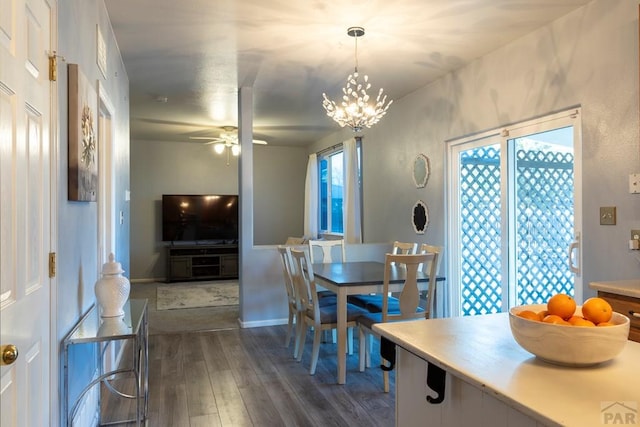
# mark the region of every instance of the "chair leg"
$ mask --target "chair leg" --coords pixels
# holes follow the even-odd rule
[[[321,338],[321,328],[316,328],[314,332],[314,336],[312,352],[310,371],[310,374],[313,375],[315,374],[317,363],[319,357],[319,353]]]
[[[353,354],[353,327],[349,327],[347,330],[347,342],[348,354],[351,355]]]
[[[364,373],[365,369],[365,365],[367,349],[367,344],[366,333],[361,326],[359,329],[359,371]]]
[[[370,334],[368,334],[367,337],[365,347],[366,363],[366,367],[369,368],[371,367],[371,355],[373,348],[373,339],[374,337]]]
[[[387,371],[383,371],[383,382],[384,392],[387,393],[388,393],[390,388],[389,385],[389,372]],[[382,363],[386,366],[389,366],[390,364],[389,362],[384,359],[382,359]]]
[[[299,361],[299,356],[303,351],[304,343],[304,339],[303,335],[305,330],[305,323],[301,316],[297,315],[296,318],[295,342],[294,351],[294,358]]]
[[[294,313],[290,309],[289,313],[287,331],[285,339],[285,347],[288,347],[290,343],[294,326]]]
[[[306,338],[306,332],[305,323],[303,320],[300,325],[299,336],[299,341],[296,360],[299,362],[301,361],[303,353],[304,353],[304,349]]]

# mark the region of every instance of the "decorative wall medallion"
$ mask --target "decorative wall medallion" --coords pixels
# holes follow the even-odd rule
[[[414,230],[418,234],[424,234],[429,222],[429,218],[428,209],[426,205],[422,200],[418,200],[413,207],[412,212],[412,223]]]
[[[418,154],[414,160],[413,169],[413,179],[415,184],[417,188],[421,188],[425,187],[428,181],[430,173],[430,165],[428,157],[423,154]]]

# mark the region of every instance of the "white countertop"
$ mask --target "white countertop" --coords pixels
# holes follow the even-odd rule
[[[629,297],[640,298],[640,279],[630,279],[632,280],[627,280],[596,282],[590,282],[590,287],[599,291],[607,292],[619,295],[623,295]]]
[[[490,393],[495,397],[546,425],[579,426],[601,426],[601,404],[608,402],[635,402],[636,408],[640,409],[640,343],[628,341],[623,352],[611,361],[593,367],[583,368],[570,368],[553,365],[539,360],[518,345],[512,337],[507,313],[489,315],[412,321],[374,325],[374,330],[414,354],[441,367],[451,374]]]

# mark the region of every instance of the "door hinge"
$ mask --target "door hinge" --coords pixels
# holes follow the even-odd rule
[[[57,55],[56,51],[52,51],[49,56],[49,77],[50,81],[57,81],[57,60],[59,57],[62,61],[66,61],[64,57],[60,55]]]
[[[56,254],[55,252],[51,252],[50,254],[49,252],[49,278],[54,278],[56,275]]]
[[[57,81],[57,59],[55,54],[49,56],[49,77],[50,81]]]

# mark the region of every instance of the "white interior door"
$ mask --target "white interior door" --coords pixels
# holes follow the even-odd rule
[[[52,285],[48,270],[48,255],[51,248],[51,127],[52,85],[49,79],[48,54],[51,50],[51,35],[55,6],[45,0],[0,0],[0,289],[0,343],[2,350],[0,360],[9,355],[7,346],[14,345],[19,353],[13,364],[8,356],[0,368],[0,427],[50,425],[52,399],[57,402],[56,396],[51,396],[51,357],[50,337]]]

